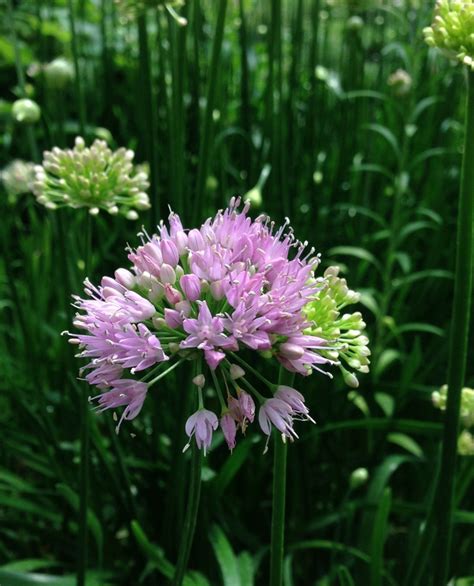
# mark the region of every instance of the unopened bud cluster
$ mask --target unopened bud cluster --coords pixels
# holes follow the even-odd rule
[[[425,37],[425,41],[429,46],[436,47],[446,52],[449,56],[457,59],[474,70],[474,4],[472,1],[460,0],[437,0],[436,4],[434,21],[430,27],[426,27],[423,32]]]
[[[369,372],[370,352],[368,346],[369,340],[363,333],[366,325],[360,312],[348,313],[341,314],[342,309],[349,305],[357,303],[360,299],[360,294],[348,288],[346,280],[339,277],[339,267],[329,267],[324,274],[325,283],[312,302],[308,303],[304,309],[304,313],[312,325],[304,332],[328,341],[328,350],[320,352],[331,360],[342,362],[351,369],[363,373]],[[358,387],[358,378],[340,363],[339,367],[347,384],[352,387]]]
[[[67,206],[74,208],[86,207],[92,215],[98,214],[101,209],[113,215],[120,214],[132,220],[138,219],[138,211],[149,209],[150,203],[146,190],[149,186],[148,175],[142,171],[138,172],[133,164],[134,151],[121,148],[114,152],[108,147],[105,141],[96,139],[90,147],[86,147],[84,140],[77,136],[74,148],[63,150],[56,147],[44,153],[43,165],[35,167],[34,192],[39,202],[50,209]]]
[[[458,440],[458,453],[461,455],[474,455],[474,436],[470,430],[474,425],[474,389],[466,387],[462,389],[461,396],[460,415],[461,423],[464,428],[460,434]],[[448,390],[447,385],[443,385],[440,390],[432,393],[432,400],[435,407],[443,411],[446,410]]]

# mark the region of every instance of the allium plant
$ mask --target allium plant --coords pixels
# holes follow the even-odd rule
[[[100,390],[95,397],[100,411],[121,406],[125,407],[118,425],[137,416],[150,388],[180,364],[201,359],[205,368],[193,380],[200,407],[186,422],[186,434],[205,451],[210,447],[213,433],[219,424],[229,448],[234,448],[239,430],[242,434],[254,420],[257,402],[259,427],[268,438],[275,427],[286,441],[298,438],[294,426],[295,420],[312,421],[302,395],[295,389],[268,381],[241,356],[252,352],[279,363],[289,371],[307,376],[316,371],[329,374],[328,369],[344,360],[347,367],[367,371],[367,339],[360,335],[364,325],[359,314],[340,316],[339,311],[357,298],[333,268],[322,277],[315,276],[320,257],[296,240],[288,223],[277,229],[268,217],[261,215],[253,221],[248,215],[249,203],[241,208],[239,199],[232,199],[228,208],[205,221],[200,228],[185,230],[178,215],[170,213],[168,226],[160,224],[158,235],[141,234],[142,244],[128,255],[132,268],[118,268],[113,277],[104,277],[98,287],[85,280],[86,298],[74,297],[78,312],[73,324],[84,332],[70,334],[71,343],[79,345],[79,357],[89,360],[82,371],[86,380]],[[204,404],[203,393],[209,372],[221,409],[216,414],[212,405]]]
[[[445,52],[448,56],[458,60],[474,70],[474,2],[465,0],[437,0],[435,10],[435,15],[432,25],[424,29],[425,42],[430,46],[439,48]]]
[[[101,209],[113,215],[120,214],[131,220],[138,219],[138,211],[150,208],[149,198],[146,192],[149,186],[147,174],[133,165],[134,151],[123,148],[113,152],[103,140],[96,139],[90,147],[86,147],[84,140],[77,136],[74,148],[62,150],[57,147],[44,153],[43,165],[35,167],[34,191],[38,202],[50,209],[56,209],[60,207],[87,208],[92,215],[98,214]]]

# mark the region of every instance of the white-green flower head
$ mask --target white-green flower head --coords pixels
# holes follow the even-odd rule
[[[0,178],[3,185],[8,196],[8,200],[10,204],[14,204],[18,196],[32,191],[34,178],[34,163],[28,162],[18,159],[17,159],[10,162],[0,173]]]
[[[447,55],[460,61],[474,70],[474,0],[437,0],[435,8],[435,13],[432,25],[424,29],[425,40],[429,46],[438,48],[447,54]]]
[[[474,389],[466,387],[462,389],[461,396],[460,416],[462,425],[466,428],[474,427]],[[447,385],[443,385],[440,390],[432,393],[432,400],[435,407],[443,411],[446,410],[448,389]]]
[[[74,78],[74,69],[72,63],[63,57],[59,57],[44,66],[43,71],[46,83],[50,88],[57,89],[62,89],[68,85]]]
[[[387,82],[388,86],[393,89],[393,93],[397,96],[404,96],[410,93],[412,88],[413,82],[412,78],[408,72],[402,69],[397,69],[388,77]]]
[[[346,384],[354,388],[358,386],[358,379],[351,370],[365,373],[369,371],[370,357],[369,341],[364,332],[366,325],[360,312],[340,314],[344,308],[359,301],[361,295],[348,288],[346,280],[339,277],[339,267],[329,267],[325,272],[321,289],[315,296],[313,300],[304,307],[303,312],[311,325],[305,330],[305,334],[312,335],[327,341],[328,349],[325,353],[329,359],[342,362],[339,366]]]
[[[15,121],[19,123],[29,124],[33,124],[39,121],[41,114],[41,110],[38,104],[32,100],[27,98],[22,98],[14,102],[12,108],[12,115]]]
[[[474,456],[474,436],[467,430],[463,430],[459,436],[457,444],[458,454],[462,456]]]
[[[56,147],[44,153],[43,165],[35,167],[34,192],[39,203],[50,209],[55,209],[59,207],[88,208],[92,215],[97,215],[101,209],[113,215],[120,214],[132,220],[138,219],[138,211],[150,208],[149,198],[146,192],[149,186],[148,175],[143,171],[138,171],[133,164],[134,152],[123,148],[113,152],[103,140],[96,139],[90,147],[86,147],[84,140],[77,136],[74,148],[62,150]]]

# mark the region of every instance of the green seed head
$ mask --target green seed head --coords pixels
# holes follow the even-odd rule
[[[474,69],[474,2],[471,0],[437,0],[435,8],[435,13],[433,22],[431,26],[427,27],[423,31],[426,43],[432,47],[436,47],[444,52],[450,57],[455,59]]]
[[[90,147],[86,147],[84,140],[77,136],[74,148],[63,150],[56,147],[50,152],[45,152],[42,166],[35,166],[34,192],[39,202],[50,209],[67,206],[75,208],[87,207],[92,215],[96,215],[102,209],[113,215],[120,214],[131,220],[135,220],[139,217],[137,210],[145,210],[151,206],[146,191],[149,186],[147,173],[142,170],[138,171],[132,163],[134,156],[134,151],[121,148],[113,152],[104,141],[96,139]]]

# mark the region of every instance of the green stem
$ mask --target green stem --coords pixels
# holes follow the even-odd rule
[[[287,444],[283,442],[279,433],[274,430],[274,458],[273,481],[272,525],[271,530],[270,569],[270,586],[282,586],[284,550],[285,522],[286,471],[287,461]],[[294,379],[294,374],[286,371],[281,365],[279,375],[279,384],[284,384],[292,386]]]
[[[15,61],[15,65],[18,83],[22,97],[27,97],[26,92],[26,85],[25,76],[21,60],[21,54],[16,33],[12,0],[7,0],[7,18],[14,50]],[[32,159],[35,163],[39,162],[39,156],[36,136],[33,128],[30,124],[26,124],[26,133]]]
[[[75,92],[77,99],[80,135],[85,138],[86,115],[85,112],[85,103],[81,78],[80,73],[79,56],[79,52],[76,28],[73,0],[68,0],[69,23],[71,35],[71,45],[75,74]]]
[[[156,140],[157,128],[154,103],[153,86],[149,45],[149,39],[147,23],[145,14],[141,14],[137,19],[138,30],[139,52],[139,71],[143,110],[141,113],[141,131],[146,157],[150,166],[150,190],[155,219],[158,223],[160,216],[160,206],[158,184],[158,171],[157,148]]]
[[[452,321],[448,369],[448,392],[440,472],[436,498],[437,526],[434,554],[434,586],[445,586],[448,579],[453,523],[454,496],[461,393],[465,376],[468,342],[472,288],[474,199],[474,72],[467,71],[466,127],[458,214],[455,279]]]
[[[194,440],[191,447],[192,452],[191,461],[190,481],[187,507],[177,562],[173,579],[172,586],[182,586],[184,579],[190,554],[194,536],[197,520],[200,499],[201,487],[202,453]],[[200,367],[198,366],[196,372],[197,374]]]
[[[90,448],[89,412],[90,408],[88,397],[88,391],[84,388],[80,388],[80,465],[79,488],[79,549],[77,579],[77,586],[84,586],[86,582],[87,565],[88,557],[88,531],[87,520],[89,489],[89,470]],[[91,269],[92,225],[92,217],[87,213],[86,221],[84,255],[85,273],[88,277]]]
[[[212,47],[212,52],[210,68],[210,75],[207,90],[206,108],[204,118],[204,122],[199,151],[196,193],[193,210],[193,220],[197,220],[201,210],[209,167],[211,151],[211,141],[213,114],[217,84],[220,69],[219,67],[225,20],[227,5],[227,0],[219,0],[216,29]]]

